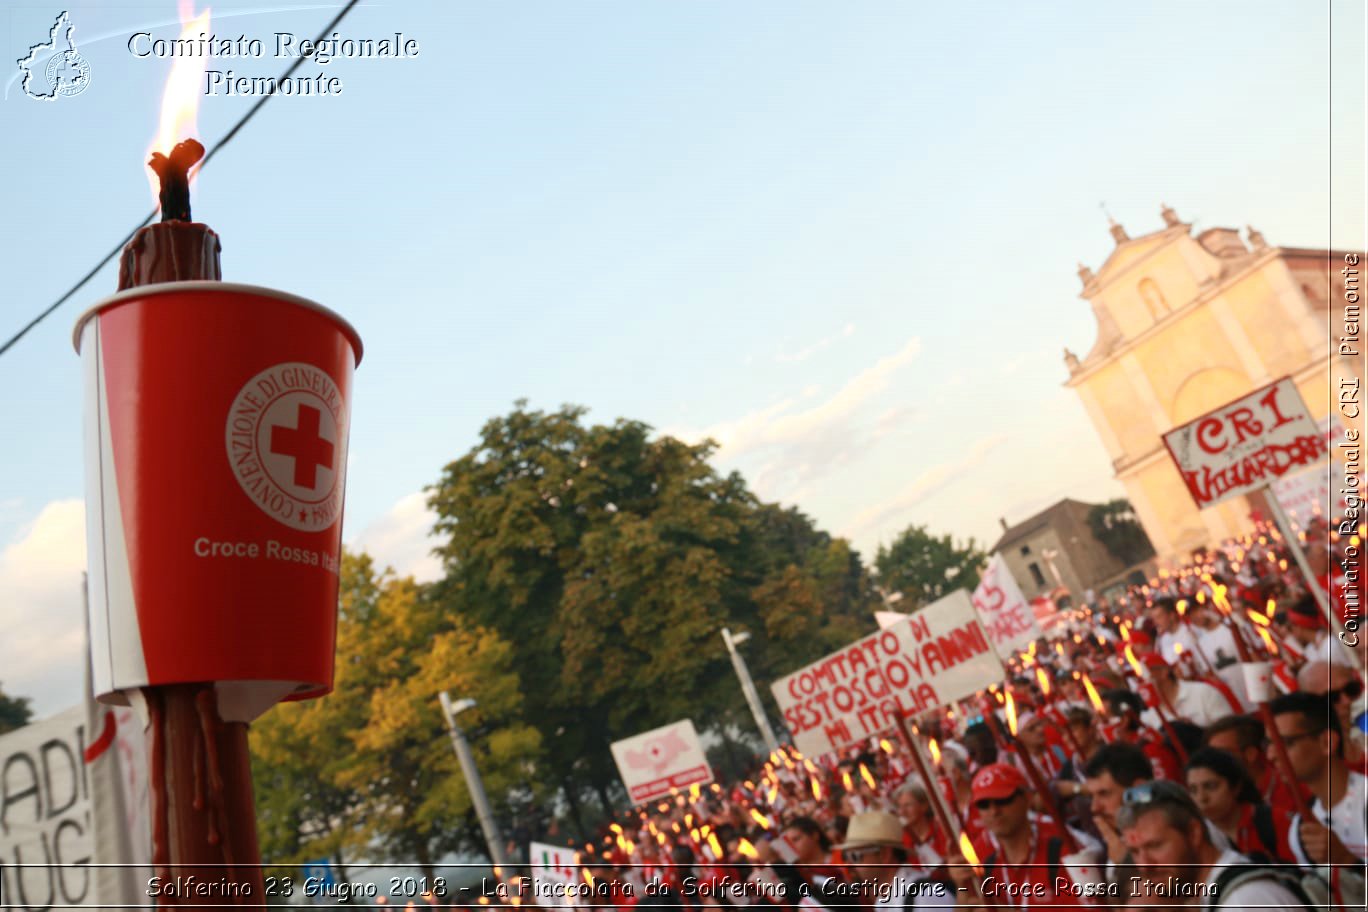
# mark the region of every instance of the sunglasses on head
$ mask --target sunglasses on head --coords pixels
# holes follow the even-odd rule
[[[1195,809],[1195,804],[1186,788],[1168,780],[1153,780],[1126,789],[1123,794],[1123,804],[1129,807],[1134,807],[1157,803],[1177,804]]]
[[[983,811],[991,807],[996,808],[1002,808],[1016,801],[1021,792],[1019,790],[1004,798],[986,798],[975,800],[974,805],[978,810]]]

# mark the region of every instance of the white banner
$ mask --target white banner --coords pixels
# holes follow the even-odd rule
[[[0,737],[0,902],[6,909],[47,910],[97,901],[90,864],[93,842],[90,790],[83,760],[87,744],[84,707],[76,706],[45,720],[24,727]]]
[[[1291,379],[1283,378],[1164,434],[1163,439],[1198,508],[1206,508],[1227,499],[1261,489],[1287,473],[1319,462],[1327,457],[1328,446]]]
[[[980,626],[967,591],[959,590],[911,614],[907,619],[867,637],[772,684],[772,690],[800,752],[813,757],[826,754],[895,726],[898,715],[910,715],[955,701],[1003,679],[1005,670]]]
[[[980,585],[973,593],[972,602],[985,632],[999,657],[1005,660],[1024,650],[1043,634],[1035,616],[1000,554],[994,554],[982,574]]]
[[[633,803],[643,803],[695,784],[708,784],[714,779],[701,743],[691,720],[686,719],[612,744],[611,751],[625,786]]]
[[[529,863],[533,884],[534,901],[539,905],[549,907],[562,907],[576,904],[574,886],[580,878],[577,866],[577,854],[573,849],[535,842],[530,842],[529,847]]]

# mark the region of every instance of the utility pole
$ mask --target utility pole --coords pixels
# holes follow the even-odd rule
[[[779,745],[746,664],[736,647],[750,638],[750,634],[744,632],[733,636],[728,628],[723,628],[721,632],[736,673],[740,681],[743,692],[764,741],[770,754],[777,750]]]
[[[483,833],[493,865],[501,869],[506,867],[503,845],[470,745],[455,720],[456,715],[477,705],[474,699],[462,699],[453,703],[448,692],[441,691],[439,697],[454,749],[462,769]]]

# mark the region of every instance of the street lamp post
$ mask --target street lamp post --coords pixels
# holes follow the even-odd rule
[[[488,847],[490,858],[496,867],[506,866],[502,842],[470,745],[455,720],[456,715],[477,705],[473,699],[464,699],[453,702],[448,692],[444,691],[438,695],[448,727],[453,746],[459,762]]]
[[[745,662],[736,647],[748,639],[750,634],[745,632],[734,635],[726,627],[721,632],[736,673],[740,681],[744,695],[769,752],[773,753],[779,747],[777,739],[771,726]]]

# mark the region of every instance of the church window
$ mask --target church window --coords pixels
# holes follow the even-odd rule
[[[1162,318],[1169,310],[1162,292],[1156,283],[1152,279],[1146,278],[1139,282],[1139,291],[1142,298],[1145,302],[1151,317],[1156,321]]]
[[[1039,567],[1036,563],[1030,563],[1028,569],[1037,588],[1044,587],[1046,583],[1045,578]]]

